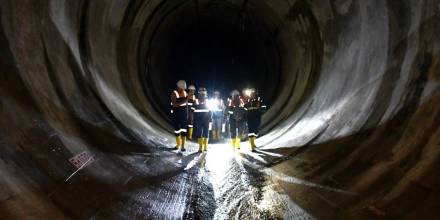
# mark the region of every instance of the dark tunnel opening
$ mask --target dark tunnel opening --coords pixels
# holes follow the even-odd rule
[[[206,87],[211,90],[220,90],[225,99],[231,90],[253,87],[258,88],[264,99],[269,101],[276,97],[276,89],[279,85],[280,74],[278,51],[270,31],[252,14],[247,14],[236,5],[213,4],[208,2],[204,4],[190,4],[180,7],[166,18],[172,20],[162,22],[151,42],[150,51],[147,58],[151,61],[146,73],[157,91],[153,91],[153,96],[159,97],[161,110],[168,110],[170,104],[166,101],[170,95],[166,92],[175,89],[175,84],[178,79],[185,79],[190,84]]]
[[[266,3],[261,2],[243,1],[220,2],[216,1],[186,1],[178,3],[163,3],[156,13],[162,15],[155,21],[147,20],[144,27],[139,56],[140,74],[145,93],[154,107],[165,120],[169,122],[169,94],[175,87],[176,80],[184,79],[189,83],[208,88],[211,93],[215,90],[219,90],[225,100],[233,89],[256,88],[266,103],[270,106],[278,101],[278,106],[269,113],[262,124],[265,132],[270,131],[282,118],[277,117],[281,109],[294,109],[298,107],[301,101],[306,99],[305,95],[309,94],[318,76],[322,55],[322,44],[317,23],[306,2],[300,1],[293,6],[288,15],[288,20],[297,21],[300,29],[296,30],[283,27],[283,23]],[[293,54],[285,50],[286,42],[280,41],[280,35],[284,35],[292,40],[302,42],[298,44],[293,43],[290,47],[300,47],[308,52]],[[291,115],[294,111],[290,110],[284,115]],[[291,101],[294,96],[297,101]],[[291,56],[303,57],[297,58]]]

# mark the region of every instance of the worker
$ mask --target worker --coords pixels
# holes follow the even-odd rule
[[[249,89],[248,88],[244,88],[242,91],[242,99],[244,103],[245,106],[249,101],[251,98],[251,94]],[[246,123],[242,133],[241,132],[240,136],[242,140],[246,139],[246,138],[248,131],[248,124]]]
[[[252,152],[255,152],[256,146],[255,141],[258,136],[259,128],[261,122],[261,118],[262,114],[266,111],[266,107],[263,103],[263,100],[257,95],[256,90],[252,88],[245,91],[249,96],[248,102],[244,105],[245,109],[247,112],[247,116],[246,116],[248,128],[248,135],[251,148]]]
[[[188,109],[188,139],[192,140],[193,132],[193,114],[191,110],[190,110],[194,103],[196,99],[196,94],[195,96],[196,89],[194,85],[190,85],[189,87],[188,85]]]
[[[237,148],[235,149],[240,149],[240,141],[241,143],[240,134],[244,132],[243,131],[246,123],[246,113],[244,107],[244,103],[242,98],[237,90],[235,90],[231,92],[231,98],[228,104],[228,109],[229,119],[231,138],[232,147]]]
[[[223,122],[222,127],[223,137],[227,139],[231,138],[230,137],[230,124],[229,120],[230,116],[228,110],[228,108],[230,107],[226,106],[224,111],[223,114]],[[226,101],[227,104],[229,105],[229,104],[231,101],[232,100],[228,97]]]
[[[224,117],[224,113],[223,113],[225,108],[224,103],[220,96],[220,92],[219,91],[215,91],[211,100],[210,98],[210,108],[212,111],[213,116],[212,117],[212,136],[214,141],[218,141],[221,137],[223,119]]]
[[[186,136],[187,132],[187,127],[188,111],[187,107],[188,99],[188,95],[186,91],[186,82],[183,80],[179,80],[177,83],[177,89],[172,92],[170,96],[172,107],[172,118],[174,127],[174,131],[176,138],[176,144],[175,149],[180,149],[181,151],[185,151]]]
[[[209,128],[209,124],[212,118],[212,114],[208,106],[208,99],[207,92],[206,88],[199,88],[198,96],[193,105],[191,109],[192,109],[194,116],[194,132],[195,136],[198,140],[199,148],[199,152],[207,151],[208,144]]]

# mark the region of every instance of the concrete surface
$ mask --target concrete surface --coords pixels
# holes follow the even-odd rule
[[[440,0],[391,0],[321,0],[313,1],[289,0],[257,1],[235,0],[172,0],[125,1],[87,0],[0,0],[0,118],[0,219],[370,219],[439,219],[440,149],[440,55]],[[197,154],[193,143],[185,154],[172,151],[173,139],[168,114],[168,89],[180,75],[170,72],[169,66],[177,62],[172,56],[176,51],[208,47],[216,42],[233,43],[238,58],[231,61],[241,63],[244,70],[238,77],[248,79],[261,90],[271,105],[263,120],[263,135],[257,141],[260,151],[251,154],[245,143],[241,152],[231,150],[227,144],[213,144],[207,154]],[[76,167],[68,160],[84,152],[86,156],[83,166]],[[231,78],[231,73],[217,73],[218,80]]]

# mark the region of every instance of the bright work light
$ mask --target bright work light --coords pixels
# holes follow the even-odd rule
[[[216,111],[219,107],[219,100],[216,99],[212,99],[212,98],[208,100],[207,103],[208,108],[212,111]]]
[[[248,97],[250,97],[254,91],[254,89],[245,89],[244,91],[244,95]]]

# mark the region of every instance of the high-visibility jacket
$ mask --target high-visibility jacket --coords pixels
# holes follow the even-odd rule
[[[203,121],[210,120],[212,117],[212,113],[208,107],[207,100],[206,100],[202,102],[197,99],[195,99],[195,101],[191,109],[193,113],[194,121]]]
[[[263,103],[263,99],[262,101],[261,97],[254,97],[256,98],[249,99],[249,101],[244,105],[245,109],[247,112],[247,116],[250,118],[254,117],[258,117],[263,113],[266,111],[266,107]]]
[[[188,95],[188,106],[191,106],[189,107],[193,106],[194,103],[196,99],[196,97],[193,93],[193,95]]]
[[[239,121],[245,119],[246,115],[245,116],[246,111],[244,107],[244,102],[242,98],[240,96],[238,103],[237,100],[229,99],[228,102],[228,112],[230,119]]]
[[[186,108],[187,108],[187,99],[188,95],[186,91],[184,90],[183,90],[179,92],[178,90],[174,90],[171,94],[170,97],[175,97],[175,98],[176,103],[180,103],[180,105],[178,106],[173,106],[172,100],[170,103],[171,111],[172,115],[174,112],[174,110],[182,110]]]

